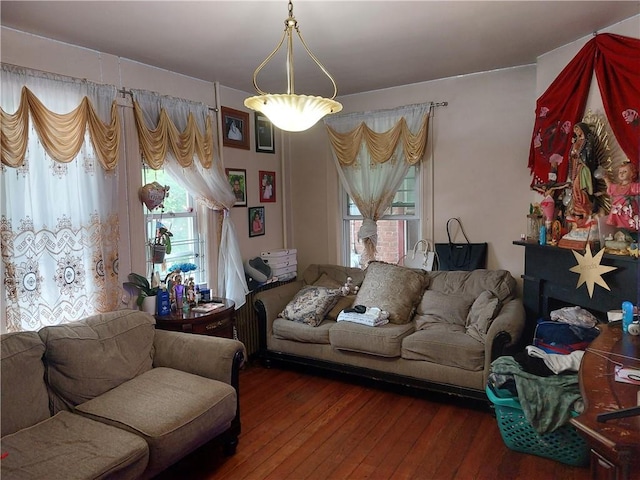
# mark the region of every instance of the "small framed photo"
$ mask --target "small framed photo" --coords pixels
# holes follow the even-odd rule
[[[222,106],[221,109],[223,132],[223,145],[231,147],[250,150],[249,127],[249,113]]]
[[[226,168],[225,171],[226,175],[234,193],[236,201],[233,207],[242,207],[247,206],[246,169],[236,169]]]
[[[256,152],[270,153],[275,154],[275,139],[273,123],[263,114],[259,112],[256,112],[254,118],[254,124],[256,148]]]
[[[259,171],[259,175],[260,201],[261,203],[268,202],[276,202],[276,173],[271,171]]]
[[[249,237],[253,237],[263,235],[265,234],[265,208],[262,206],[248,208],[249,235]]]

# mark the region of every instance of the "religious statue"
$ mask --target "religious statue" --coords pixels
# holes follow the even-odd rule
[[[607,192],[611,197],[612,204],[610,212],[607,219],[607,224],[625,229],[637,233],[640,228],[638,201],[638,195],[640,195],[640,183],[638,183],[638,173],[637,168],[632,162],[626,162],[617,167],[617,183],[613,182],[608,176],[603,177],[607,186]]]
[[[565,220],[570,231],[561,238],[558,244],[562,248],[583,249],[587,242],[595,242],[599,240],[599,234],[597,216],[602,214],[602,197],[605,193],[603,182],[596,178],[595,173],[600,165],[598,138],[590,124],[585,122],[580,122],[574,125],[572,144],[569,156],[569,173],[568,177],[569,185],[564,189],[562,202],[565,207]]]
[[[176,275],[173,280],[173,285],[171,289],[172,297],[172,301],[175,305],[178,310],[182,309],[183,305],[185,291],[185,287],[182,283],[182,278],[180,275]]]
[[[627,255],[632,253],[631,248],[634,243],[637,250],[638,234],[640,226],[638,203],[638,195],[640,195],[640,183],[638,183],[638,174],[637,167],[632,163],[627,161],[618,166],[616,170],[617,182],[613,182],[607,175],[603,176],[607,186],[607,192],[611,198],[611,208],[606,223],[619,229],[615,234],[605,239],[605,248],[608,253]]]
[[[195,306],[196,304],[196,298],[195,285],[194,278],[190,276],[187,286],[187,290],[186,295],[189,306]]]
[[[567,206],[568,219],[574,222],[577,227],[587,227],[594,212],[594,196],[596,192],[594,173],[598,166],[595,156],[595,145],[596,139],[588,123],[580,122],[573,126],[574,133],[570,153],[570,170],[571,186],[570,199]]]

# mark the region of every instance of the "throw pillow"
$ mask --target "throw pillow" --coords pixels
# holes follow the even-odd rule
[[[354,305],[354,301],[356,297],[355,295],[348,295],[346,296],[340,296],[337,302],[334,307],[330,310],[326,316],[327,319],[336,321],[338,316],[342,310],[350,308]]]
[[[498,314],[501,308],[501,302],[491,291],[485,291],[480,294],[471,307],[467,318],[466,327],[466,333],[475,339],[483,343],[485,342],[487,332],[492,322]]]
[[[294,297],[280,314],[279,316],[284,319],[306,324],[315,327],[319,325],[327,314],[336,303],[341,295],[339,290],[330,288],[314,286],[308,286],[302,288]]]
[[[323,287],[335,289],[340,289],[343,285],[339,281],[332,278],[324,272],[317,280],[313,282],[313,285]]]
[[[417,308],[415,320],[416,324],[416,329],[421,330],[428,327],[426,326],[431,323],[443,323],[464,326],[471,306],[474,300],[473,298],[465,295],[446,294],[435,290],[428,290],[424,292],[422,299]]]
[[[354,302],[355,305],[363,305],[367,307],[376,307],[389,312],[389,322],[396,324],[405,324],[411,321],[416,306],[429,282],[427,272],[378,261],[373,261],[368,264],[363,282]]]

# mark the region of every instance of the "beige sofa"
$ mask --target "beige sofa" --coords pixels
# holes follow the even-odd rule
[[[525,311],[517,293],[515,280],[508,271],[477,270],[472,272],[448,271],[424,272],[374,261],[366,270],[330,265],[310,265],[295,282],[258,293],[255,297],[255,306],[260,323],[260,355],[267,364],[278,362],[331,370],[405,386],[416,387],[485,400],[485,387],[492,360],[514,348],[522,335],[525,323]],[[325,295],[327,291],[345,283],[347,277],[352,277],[354,284],[361,286],[357,294],[338,298],[337,303],[325,312],[321,305],[319,322],[300,320],[290,313],[302,308],[297,300],[305,299],[304,304],[315,303],[308,295]],[[358,304],[392,312],[390,324],[375,327],[335,320],[341,309]]]
[[[124,310],[90,317],[74,323],[43,328],[38,332],[11,333],[0,336],[1,380],[1,471],[3,480],[24,479],[124,479],[151,478],[193,450],[214,438],[224,441],[228,453],[234,453],[240,428],[238,401],[238,371],[245,355],[243,343],[233,340],[157,330],[153,316],[139,311]]]

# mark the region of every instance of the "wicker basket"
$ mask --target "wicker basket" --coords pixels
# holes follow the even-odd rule
[[[499,428],[503,439],[508,448],[520,452],[552,459],[573,466],[586,466],[589,462],[589,449],[585,441],[577,432],[574,427],[568,424],[561,427],[552,432],[540,435],[533,427],[526,418],[518,400],[507,391],[502,390],[496,391],[487,385],[486,392],[489,399],[494,405]]]

